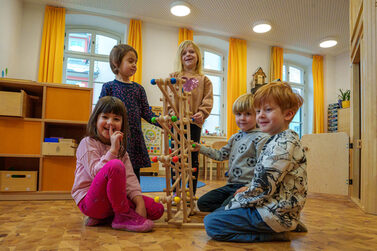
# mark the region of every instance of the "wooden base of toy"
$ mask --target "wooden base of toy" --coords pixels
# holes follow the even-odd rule
[[[204,228],[204,225],[203,220],[204,216],[208,214],[207,212],[202,212],[198,211],[194,213],[196,214],[190,216],[189,220],[191,221],[189,222],[183,222],[183,216],[182,211],[178,211],[178,213],[176,209],[172,209],[171,208],[172,212],[176,212],[175,217],[166,222],[166,217],[161,217],[160,221],[154,223],[154,226],[158,228]],[[165,222],[162,222],[162,220],[165,220]]]

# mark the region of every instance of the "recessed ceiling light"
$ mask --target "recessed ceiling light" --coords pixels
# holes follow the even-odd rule
[[[319,45],[322,48],[329,48],[335,46],[337,43],[338,42],[334,39],[325,39],[327,40],[322,40]]]
[[[176,1],[178,2],[174,2],[171,4],[171,8],[170,10],[173,15],[178,16],[186,16],[190,14],[191,10],[190,11],[190,6],[186,3],[182,1]]]
[[[258,22],[253,25],[253,31],[257,33],[265,33],[271,30],[271,24],[267,23],[269,22],[262,21],[260,22]]]

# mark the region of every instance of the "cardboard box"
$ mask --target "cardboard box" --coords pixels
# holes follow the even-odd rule
[[[36,191],[37,189],[37,171],[0,171],[0,191]]]
[[[14,92],[0,91],[0,115],[3,116],[29,117],[31,113],[31,100],[29,96],[27,95],[25,91],[21,90],[20,92]]]
[[[71,142],[61,142],[57,143],[47,142],[43,142],[42,149],[42,153],[43,155],[62,156],[75,156],[76,149],[78,145]]]

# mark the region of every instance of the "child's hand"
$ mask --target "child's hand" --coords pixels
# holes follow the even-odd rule
[[[196,123],[201,124],[204,122],[204,117],[202,113],[200,112],[196,113],[192,116],[192,117]]]
[[[238,193],[246,191],[248,188],[247,186],[244,186],[240,188],[233,194],[236,195]]]
[[[110,136],[111,147],[110,150],[112,154],[117,155],[118,155],[119,151],[123,138],[123,133],[119,131],[113,131],[113,127],[111,125],[109,130]]]
[[[196,146],[194,147],[192,147],[191,151],[194,152],[196,152],[200,150],[201,146],[200,144],[196,143],[192,144]]]

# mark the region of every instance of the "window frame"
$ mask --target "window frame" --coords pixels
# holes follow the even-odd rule
[[[95,27],[87,26],[67,26],[65,33],[64,46],[63,69],[63,83],[67,83],[67,68],[68,58],[73,58],[84,59],[89,60],[88,86],[88,88],[94,88],[94,65],[95,61],[109,62],[109,55],[96,54],[95,51],[96,35],[100,35],[108,37],[116,40],[118,44],[122,43],[122,37],[120,33],[111,32],[100,29]],[[68,38],[70,33],[90,33],[92,37],[91,42],[91,47],[90,52],[86,52],[68,51],[68,44],[69,40]],[[93,95],[93,97],[93,107],[96,103]],[[95,82],[104,84],[106,82]]]
[[[285,72],[286,80],[282,80],[288,83],[289,83],[292,88],[301,89],[303,94],[302,96],[306,101],[308,93],[307,95],[308,90],[307,83],[308,83],[306,71],[304,66],[293,62],[285,60],[283,64],[285,67]],[[307,131],[307,127],[309,122],[307,118],[307,106],[305,102],[304,102],[300,109],[301,109],[301,128],[300,139]],[[302,72],[301,77],[301,83],[289,82],[289,68],[290,66],[298,69]]]
[[[200,48],[202,56],[202,70],[204,75],[209,75],[213,76],[220,77],[220,84],[221,86],[219,95],[213,95],[215,96],[219,96],[220,98],[220,103],[219,105],[220,109],[220,113],[218,114],[213,114],[211,110],[210,115],[219,116],[220,125],[219,126],[221,135],[226,135],[226,115],[224,116],[221,115],[226,114],[225,89],[225,58],[224,53],[218,50],[213,49],[205,45],[199,45]],[[211,69],[205,69],[204,66],[204,54],[206,51],[220,56],[222,63],[222,69],[219,71]],[[203,136],[205,133],[203,130],[202,132]],[[215,132],[211,132],[209,133],[213,133]]]

